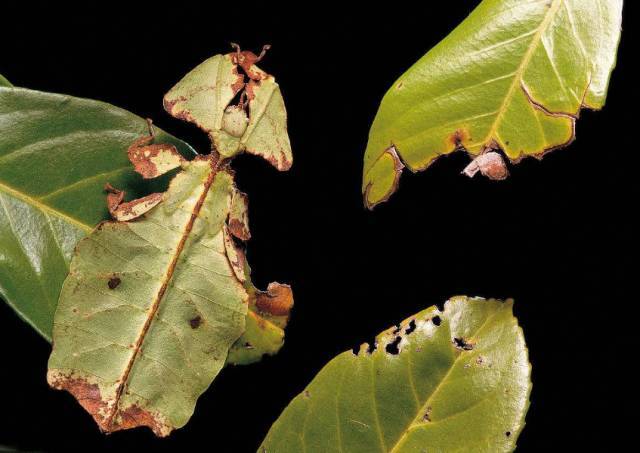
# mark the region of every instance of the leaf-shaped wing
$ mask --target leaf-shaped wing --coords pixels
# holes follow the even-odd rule
[[[491,453],[513,451],[519,433],[523,426],[530,390],[530,369],[523,335],[512,312],[512,302],[455,297],[447,302],[442,312],[433,306],[376,337],[376,350],[369,353],[370,345],[364,344],[357,355],[350,351],[344,352],[326,365],[303,392],[292,401],[272,427],[259,450],[263,452],[323,452],[327,451],[364,452],[470,451]]]
[[[207,159],[197,159],[184,165],[184,170],[175,177],[161,203],[139,219],[129,222],[105,222],[80,243],[63,287],[54,325],[54,348],[49,363],[48,381],[52,386],[70,391],[91,414],[102,429],[107,432],[143,425],[148,426],[161,436],[186,423],[193,412],[197,398],[210,384],[224,364],[230,347],[244,331],[248,295],[242,283],[237,278],[225,247],[224,233],[234,191],[232,174],[225,170],[216,170]]]
[[[44,337],[50,340],[54,314],[62,284],[68,272],[68,265],[77,241],[89,233],[96,224],[109,216],[104,199],[104,183],[110,182],[134,196],[165,189],[166,179],[144,183],[134,172],[125,151],[132,142],[148,131],[145,120],[129,112],[102,102],[18,88],[0,88],[0,249],[0,294],[18,314]],[[156,141],[176,146],[185,157],[195,153],[187,144],[157,129]]]
[[[253,363],[260,360],[264,355],[272,355],[278,352],[284,343],[284,329],[288,321],[289,314],[293,306],[293,297],[291,288],[287,285],[276,283],[271,283],[266,291],[257,290],[248,279],[245,286],[249,294],[249,308],[246,320],[245,331],[229,352],[228,363],[240,365]]]
[[[286,125],[287,117],[283,98],[278,85],[273,77],[269,76],[258,81],[252,80],[246,85],[249,99],[249,124],[241,140],[247,152],[261,156],[281,171],[288,170],[292,164],[292,153]]]
[[[292,164],[292,153],[286,125],[287,118],[285,106],[280,89],[274,78],[259,68],[253,63],[260,59],[250,52],[242,52],[240,58],[238,54],[216,55],[198,66],[184,77],[165,97],[164,104],[167,111],[175,117],[194,123],[209,134],[215,150],[222,156],[227,158],[244,151],[261,156],[281,171],[288,170]],[[243,99],[237,105],[232,102],[237,94],[248,99],[248,114]],[[245,84],[244,75],[238,69],[238,57],[242,60],[243,70],[251,79]],[[246,55],[252,56],[247,60]]]
[[[573,141],[575,121],[582,106],[597,109],[603,106],[620,36],[622,0],[541,0],[533,1],[511,0],[485,0],[457,28],[398,79],[384,97],[371,129],[364,162],[363,192],[366,204],[371,207],[389,197],[396,188],[402,166],[390,161],[388,150],[394,148],[404,164],[412,171],[424,170],[439,156],[464,147],[472,156],[499,146],[514,163],[526,156],[541,156],[546,152],[565,145]]]
[[[164,102],[165,109],[173,116],[195,124],[209,134],[216,147],[221,147],[216,134],[221,130],[224,111],[234,97],[244,86],[243,75],[239,73],[231,55],[216,55],[197,66],[182,79],[165,95]]]

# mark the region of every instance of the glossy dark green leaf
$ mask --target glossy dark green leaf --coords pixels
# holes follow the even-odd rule
[[[19,88],[3,87],[0,93],[0,294],[16,312],[46,338],[50,339],[53,317],[62,283],[68,271],[68,263],[77,240],[87,234],[100,221],[108,218],[104,186],[108,182],[126,190],[134,196],[165,187],[167,181],[145,182],[132,169],[125,150],[135,139],[147,133],[148,127],[145,120],[129,112],[101,102]],[[157,129],[157,140],[174,144],[186,157],[196,154],[188,145]]]
[[[569,144],[575,137],[575,123],[582,107],[598,109],[604,105],[611,73],[615,63],[621,28],[622,0],[484,0],[456,29],[402,75],[385,95],[372,126],[365,155],[362,187],[366,205],[370,208],[388,199],[397,187],[404,166],[415,172],[424,170],[438,157],[462,148],[474,157],[499,148],[514,163],[527,156],[541,157],[546,152]],[[478,169],[495,180],[506,177],[506,167],[498,154],[493,161],[482,162],[465,172],[472,176]]]
[[[259,450],[260,453],[315,452],[484,452],[491,453],[512,451],[524,423],[531,388],[528,355],[522,331],[512,313],[512,302],[462,297],[454,297],[446,303],[443,312],[432,306],[379,335],[373,353],[369,344],[362,345],[357,354],[351,351],[342,353],[327,364],[301,394],[295,397],[271,428]]]

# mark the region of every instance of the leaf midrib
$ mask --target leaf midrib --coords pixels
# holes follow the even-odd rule
[[[564,0],[553,0],[552,4],[535,32],[518,68],[509,75],[513,75],[513,79],[498,110],[491,113],[497,115],[484,139],[476,143],[472,148],[476,148],[488,144],[493,139],[500,139],[496,134],[502,119],[518,87],[520,87],[522,82],[522,77],[530,62],[532,57],[540,42],[541,38],[551,21],[555,16]],[[380,159],[380,155],[368,169],[367,174],[369,173],[375,164]],[[463,90],[469,89],[471,87],[466,87],[453,91],[452,93]],[[457,124],[461,121],[457,119],[447,125]],[[445,125],[438,125],[431,129],[441,128]],[[405,137],[405,141],[412,137]],[[494,78],[490,82],[498,80]],[[498,78],[505,78],[503,75]],[[403,150],[399,150],[401,154]]]
[[[497,130],[517,88],[521,86],[523,75],[531,60],[535,51],[541,40],[543,34],[559,9],[564,0],[553,0],[553,4],[549,8],[544,18],[534,36],[523,58],[521,63],[517,69],[512,82],[506,95],[499,109],[495,119],[483,142],[486,145],[490,140],[494,139],[501,140],[497,134]]]
[[[195,221],[199,216],[200,211],[213,183],[218,167],[215,161],[210,159],[210,171],[203,185],[201,194],[193,208],[190,218],[185,226],[172,258],[163,277],[160,288],[156,294],[148,311],[147,317],[138,337],[135,342],[131,356],[120,378],[110,413],[105,418],[104,426],[110,430],[116,416],[120,410],[119,405],[120,401],[134,364],[140,352],[148,331],[170,284],[180,257],[193,227]]]
[[[0,181],[0,191],[4,192],[9,195],[22,201],[43,212],[59,218],[64,221],[73,225],[87,234],[92,231],[93,227],[69,216],[41,202],[29,195],[5,184]]]
[[[388,453],[396,453],[398,448],[402,445],[407,436],[412,432],[414,426],[418,424],[422,416],[431,402],[434,396],[438,394],[443,385],[444,385],[455,368],[458,362],[463,355],[461,351],[454,359],[449,369],[425,401],[425,403],[418,409],[416,417],[412,420],[395,443],[393,447]],[[495,313],[491,313],[482,323],[470,337],[476,337],[496,315]]]

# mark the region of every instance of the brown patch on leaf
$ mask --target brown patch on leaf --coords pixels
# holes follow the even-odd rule
[[[147,426],[153,431],[156,436],[161,437],[165,437],[171,432],[171,428],[159,420],[147,410],[143,409],[136,405],[132,405],[125,410],[120,412],[120,420],[117,422],[113,422],[111,428],[105,431],[111,432],[119,430],[129,429],[141,426]]]
[[[464,147],[463,143],[469,139],[469,135],[467,129],[457,129],[454,133],[449,136],[449,142],[459,149]]]
[[[223,238],[225,247],[226,255],[230,265],[231,266],[236,277],[240,282],[244,282],[246,279],[245,270],[244,272],[246,260],[243,250],[237,246],[228,227],[224,226],[223,229]]]
[[[109,278],[107,285],[108,285],[109,289],[113,290],[119,286],[121,282],[121,280],[120,278],[116,276],[111,276],[113,277]]]
[[[288,316],[293,306],[293,294],[290,286],[285,284],[281,284],[277,282],[273,282],[269,284],[266,292],[260,291],[256,291],[256,296],[255,305],[260,312],[274,316]]]
[[[162,201],[163,193],[153,193],[144,197],[128,202],[122,203],[126,192],[113,188],[108,182],[104,187],[107,192],[107,206],[109,211],[113,218],[119,221],[129,221],[137,218],[150,210]]]
[[[248,198],[246,194],[236,189],[233,193],[230,212],[228,222],[229,231],[237,238],[244,241],[250,240],[251,235],[249,230],[248,211]]]
[[[98,384],[89,383],[86,379],[77,377],[65,376],[58,373],[49,371],[48,376],[48,382],[51,387],[60,390],[66,390],[76,398],[81,405],[95,420],[101,430],[106,431],[104,424],[106,420],[103,414],[107,412],[107,404],[102,398]]]
[[[146,179],[154,178],[180,166],[185,159],[180,155],[175,146],[168,144],[149,144],[154,138],[153,133],[151,135],[139,138],[128,148],[128,155],[129,159],[134,166],[134,170]]]
[[[462,172],[462,173],[471,178],[479,171],[486,177],[492,180],[503,180],[507,178],[509,174],[504,159],[500,153],[493,151],[488,151],[477,156]]]
[[[422,418],[424,422],[431,422],[431,416],[432,408],[430,405],[426,410]]]

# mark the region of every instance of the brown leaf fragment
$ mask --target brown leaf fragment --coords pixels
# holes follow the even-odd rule
[[[281,284],[277,282],[273,282],[268,285],[267,291],[256,291],[255,307],[261,312],[274,316],[288,316],[293,306],[293,294],[290,286],[285,284]]]
[[[464,169],[462,173],[471,178],[479,171],[483,175],[492,180],[503,180],[507,178],[509,174],[506,165],[502,156],[500,153],[493,151],[489,151],[479,155]]]
[[[58,373],[48,372],[47,379],[51,387],[60,390],[65,390],[74,396],[85,410],[92,415],[95,420],[102,430],[105,419],[104,415],[108,409],[108,405],[102,398],[98,385],[87,381],[86,379],[69,375],[63,375]]]
[[[232,197],[231,206],[228,222],[229,231],[237,238],[243,241],[249,240],[251,236],[249,228],[248,213],[248,198],[246,194],[238,190],[235,190]]]
[[[246,279],[245,268],[246,259],[243,250],[237,246],[228,227],[223,227],[223,236],[225,248],[228,260],[236,277],[239,281],[244,283]]]
[[[146,179],[154,178],[176,168],[180,167],[185,160],[173,145],[167,144],[150,144],[154,137],[153,132],[151,135],[142,137],[136,140],[128,149],[128,157],[134,166],[134,170]]]
[[[149,427],[157,437],[166,437],[172,429],[158,419],[160,418],[155,416],[148,411],[139,407],[138,405],[132,405],[120,413],[119,421],[113,421],[111,425],[105,431],[111,432],[145,426]]]
[[[163,193],[153,193],[144,197],[128,202],[122,203],[126,192],[113,188],[108,182],[104,189],[108,192],[107,197],[107,206],[109,211],[113,218],[119,221],[127,221],[134,220],[150,210],[161,202],[163,197]]]

